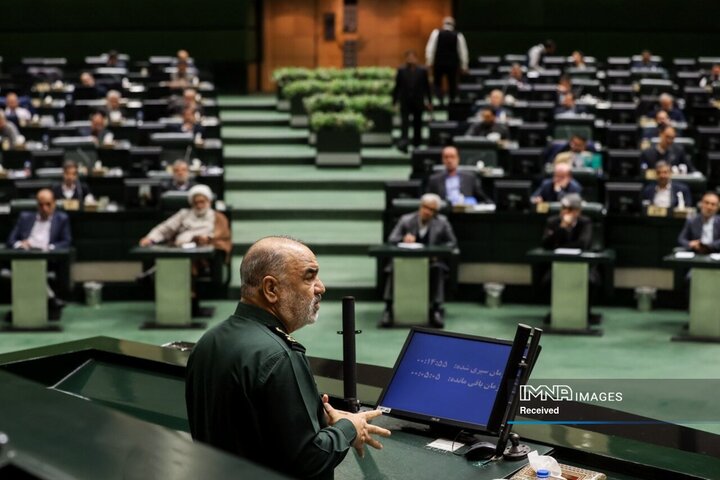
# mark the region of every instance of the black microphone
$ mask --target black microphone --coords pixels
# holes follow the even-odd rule
[[[352,413],[356,413],[359,409],[359,402],[357,399],[357,373],[356,369],[355,320],[355,297],[347,296],[342,299],[343,369],[343,379],[344,399],[347,405],[347,409]]]

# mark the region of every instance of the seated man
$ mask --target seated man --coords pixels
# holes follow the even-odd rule
[[[63,181],[56,183],[52,186],[52,191],[56,200],[68,200],[72,199],[80,201],[81,206],[84,201],[91,202],[95,199],[86,183],[78,180],[78,168],[76,163],[71,160],[66,160],[63,164]]]
[[[419,211],[403,215],[388,237],[388,243],[394,244],[403,243],[421,243],[427,246],[441,246],[457,247],[457,241],[452,228],[446,217],[438,213],[442,203],[441,199],[437,194],[427,193],[422,196]],[[430,299],[432,303],[429,320],[431,326],[440,328],[444,326],[444,312],[442,306],[444,299],[444,282],[450,267],[443,261],[431,258],[430,271]],[[386,269],[386,278],[384,298],[387,304],[379,327],[389,327],[393,324],[392,267],[390,264]]]
[[[720,82],[720,64],[713,64],[710,73],[704,76],[700,79],[699,86],[704,87],[712,87],[715,83]]]
[[[203,109],[199,95],[195,89],[191,88],[188,88],[183,91],[182,97],[174,97],[170,102],[168,108],[171,115],[177,116],[182,115],[185,110],[190,109],[198,115],[203,115]]]
[[[183,120],[179,128],[179,132],[189,132],[193,133],[194,137],[200,136],[201,139],[204,134],[204,128],[201,122],[198,117],[197,112],[190,108],[186,108],[183,112],[182,116]]]
[[[223,213],[216,211],[211,208],[213,193],[207,185],[196,185],[188,191],[188,201],[191,207],[182,209],[154,228],[144,237],[139,242],[140,246],[149,246],[157,244],[168,244],[179,247],[193,242],[198,246],[212,246],[217,250],[225,252],[227,261],[229,261],[232,247],[231,234],[227,218]],[[210,266],[206,259],[193,262],[192,272],[194,277],[209,270]],[[200,308],[198,300],[193,290],[193,301],[192,306],[193,316],[207,316],[207,311]]]
[[[92,113],[90,120],[91,124],[90,127],[82,127],[78,129],[80,135],[93,137],[93,141],[98,145],[103,145],[107,146],[113,144],[114,136],[112,132],[107,129],[107,119],[105,113],[100,110]]]
[[[106,104],[104,108],[104,112],[111,123],[121,123],[124,117],[124,108],[122,104],[122,97],[120,92],[116,90],[110,90],[106,95]]]
[[[555,116],[572,116],[580,114],[585,112],[585,107],[581,105],[577,105],[576,102],[574,93],[571,91],[567,91],[562,97],[561,103],[555,110]]]
[[[652,54],[650,50],[644,49],[641,53],[641,58],[638,60],[632,62],[631,67],[633,69],[641,69],[656,70],[661,68],[657,62],[652,59]]]
[[[170,76],[170,87],[175,88],[186,88],[192,85],[199,83],[198,77],[189,69],[188,61],[178,61],[176,64],[176,71],[172,72]]]
[[[678,237],[678,244],[682,247],[700,254],[707,254],[720,252],[720,219],[717,215],[720,199],[717,193],[710,191],[703,195],[700,205],[700,214],[692,218],[688,218],[683,228]]]
[[[13,92],[11,92],[6,95],[6,107],[4,111],[6,118],[18,126],[23,126],[32,119],[32,113],[27,109],[20,106],[17,94]]]
[[[670,165],[664,161],[658,161],[655,166],[657,178],[655,182],[651,182],[644,187],[641,193],[641,199],[644,205],[652,205],[665,208],[683,208],[692,206],[692,199],[690,190],[688,186],[681,182],[671,180],[672,174]]]
[[[570,61],[569,68],[584,69],[589,68],[585,61],[584,54],[579,50],[574,50],[570,57]]]
[[[126,68],[126,62],[120,59],[119,53],[115,50],[110,50],[106,56],[107,60],[106,61],[106,67],[117,68]]]
[[[36,249],[45,251],[49,250],[70,248],[72,240],[68,215],[60,211],[56,211],[55,199],[52,191],[48,189],[42,189],[37,194],[37,212],[22,212],[17,221],[7,240],[7,247],[26,250]],[[48,284],[48,297],[49,319],[54,320],[60,320],[60,310],[65,303],[58,299],[53,288]]]
[[[667,127],[659,134],[659,141],[657,145],[649,147],[641,152],[640,162],[643,169],[653,169],[658,161],[663,160],[672,166],[671,168],[682,173],[694,172],[695,168],[689,158],[687,158],[683,147],[674,143],[676,135],[676,130],[672,127]]]
[[[576,134],[571,137],[567,144],[554,158],[553,163],[557,164],[561,163],[565,163],[571,166],[571,168],[591,168],[596,170],[602,167],[601,161],[598,161],[598,157],[594,156],[592,152],[588,150],[588,140],[581,136]]]
[[[163,192],[174,191],[187,191],[196,185],[194,181],[190,179],[189,167],[186,161],[179,159],[172,164],[172,178],[165,180],[161,185],[161,189]]]
[[[508,118],[512,116],[511,110],[507,108],[505,95],[500,89],[493,89],[490,93],[487,99],[488,104],[487,108],[491,109],[495,116],[495,120],[500,123],[507,123]]]
[[[430,177],[426,188],[427,192],[435,194],[442,198],[447,200],[452,204],[472,204],[480,202],[490,203],[490,201],[483,191],[479,180],[474,171],[464,171],[458,170],[459,160],[459,156],[457,148],[453,146],[447,146],[442,151],[442,160],[445,167],[445,171],[436,173]]]
[[[23,143],[23,139],[14,123],[11,122],[6,119],[4,112],[0,111],[0,141],[3,149],[14,148],[22,144]]]
[[[472,123],[466,134],[469,136],[479,136],[489,138],[487,137],[497,136],[499,140],[507,140],[509,137],[509,130],[507,125],[496,122],[496,117],[492,109],[486,108],[480,111],[480,122]]]
[[[570,165],[566,163],[557,163],[554,167],[553,178],[545,179],[532,195],[531,198],[532,203],[549,202],[556,202],[561,200],[565,195],[573,193],[579,195],[583,192],[580,184],[572,178],[572,174]]]
[[[670,120],[674,122],[682,123],[686,123],[687,121],[683,112],[675,105],[674,101],[673,96],[667,93],[664,93],[659,96],[658,101],[658,107],[652,114],[654,117],[658,112],[662,111],[666,112]]]
[[[527,81],[523,67],[518,63],[513,63],[508,73],[508,80],[518,86],[524,85]]]
[[[95,94],[94,97],[99,98],[105,96],[107,91],[106,87],[96,82],[96,80],[93,75],[89,72],[83,72],[80,76],[80,86],[85,87],[89,89],[94,90]]]
[[[642,132],[643,141],[649,143],[649,139],[659,136],[662,131],[669,126],[673,126],[673,124],[669,117],[668,113],[664,110],[660,109],[655,114],[655,126],[649,126],[643,127]]]
[[[574,192],[563,197],[561,201],[561,206],[560,215],[555,216],[548,218],[543,235],[542,242],[542,247],[546,249],[553,250],[559,248],[577,248],[583,250],[589,250],[592,242],[592,222],[588,217],[581,215],[582,209],[582,200],[580,196]]]

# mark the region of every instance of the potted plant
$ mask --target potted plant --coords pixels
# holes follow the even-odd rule
[[[308,123],[307,115],[303,101],[305,98],[323,91],[327,88],[327,83],[317,80],[299,80],[289,83],[283,87],[283,94],[290,102],[291,126],[298,127],[306,127]]]
[[[388,95],[358,95],[349,98],[347,103],[348,109],[363,114],[372,124],[372,128],[367,132],[362,134],[362,143],[373,145],[390,145],[392,142],[392,135],[394,108],[392,104],[392,98]]]
[[[289,102],[284,94],[283,89],[285,86],[292,82],[300,80],[306,80],[314,78],[315,74],[313,70],[301,67],[282,67],[274,70],[271,76],[272,81],[274,81],[276,85],[276,91],[278,103],[278,110],[288,111],[289,107]]]
[[[360,152],[361,148],[361,134],[370,128],[370,123],[363,115],[356,112],[342,111],[344,112],[316,112],[310,118],[310,127],[316,134],[316,147],[317,151],[316,166],[360,166],[361,162]]]
[[[356,78],[360,79],[369,80],[394,80],[396,73],[396,69],[389,67],[360,67],[356,69],[355,74]]]

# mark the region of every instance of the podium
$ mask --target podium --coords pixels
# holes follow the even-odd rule
[[[166,329],[205,328],[205,322],[192,322],[191,307],[191,294],[192,290],[191,277],[191,264],[193,260],[213,257],[215,251],[213,246],[190,248],[185,248],[165,246],[153,246],[149,247],[134,247],[130,253],[131,257],[141,260],[153,260],[156,266],[155,279],[155,322],[145,322],[141,328],[146,329]]]
[[[388,244],[370,247],[368,254],[379,259],[387,259],[392,261],[393,280],[393,309],[394,325],[400,326],[423,325],[427,323],[430,303],[430,264],[433,259],[446,259],[457,254],[457,249],[445,246],[428,246],[420,248],[406,248]],[[379,273],[384,269],[378,269]]]
[[[576,254],[556,253],[556,251],[538,248],[527,252],[527,258],[532,263],[552,263],[552,280],[550,326],[543,329],[545,333],[587,335],[602,335],[602,329],[592,329],[589,324],[589,317],[590,311],[588,290],[590,265],[613,263],[615,257],[614,250],[604,250],[600,252],[583,252]]]
[[[677,270],[684,271],[690,268],[690,299],[689,310],[690,318],[688,334],[682,333],[672,337],[672,341],[720,342],[720,298],[717,288],[720,283],[720,258],[714,259],[714,255],[696,255],[691,258],[679,258],[674,255],[669,255],[663,258],[663,263]]]
[[[60,249],[49,251],[10,249],[1,248],[0,253],[0,261],[10,261],[11,267],[11,300],[13,321],[11,325],[4,327],[3,330],[10,331],[61,331],[61,326],[48,323],[48,314],[47,265],[48,261],[67,261],[70,257],[71,249]]]

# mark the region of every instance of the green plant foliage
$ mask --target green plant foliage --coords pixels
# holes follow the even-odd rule
[[[382,111],[393,112],[394,110],[391,97],[388,95],[356,95],[348,98],[346,105],[349,110],[361,113],[366,113],[372,111]]]
[[[305,97],[322,92],[327,88],[327,84],[328,83],[316,80],[296,80],[298,81],[293,81],[283,86],[282,91],[283,95],[288,99],[297,96]]]
[[[312,114],[310,118],[310,126],[313,131],[326,130],[354,130],[360,132],[364,132],[370,129],[372,125],[370,121],[361,114],[354,112],[342,111],[344,112],[317,112]]]
[[[310,69],[301,67],[285,67],[283,68],[275,69],[272,74],[272,80],[276,82],[278,86],[282,86],[294,81],[312,79],[315,75],[314,71]]]
[[[388,67],[360,67],[356,69],[355,76],[360,79],[364,79],[371,80],[369,79],[382,80],[393,80],[396,74],[396,70],[392,68]]]
[[[346,109],[349,98],[345,95],[335,95],[323,93],[320,93],[304,99],[305,110],[310,114],[317,112],[338,112]]]

